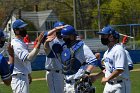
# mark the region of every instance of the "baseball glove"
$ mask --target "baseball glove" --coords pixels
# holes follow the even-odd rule
[[[85,77],[80,79],[75,83],[75,87],[76,93],[95,93],[95,87],[93,86],[92,85],[91,81],[89,77]]]

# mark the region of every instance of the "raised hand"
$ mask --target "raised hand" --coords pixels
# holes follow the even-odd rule
[[[37,45],[36,43],[35,48],[40,48],[40,46],[44,37],[44,32],[41,32],[39,36],[38,36],[36,40],[37,41]]]
[[[41,32],[37,39],[39,43],[41,43],[44,36],[44,32]]]
[[[53,34],[49,36],[48,35],[45,42],[51,42],[54,38],[55,40],[56,34],[55,32],[54,34]]]

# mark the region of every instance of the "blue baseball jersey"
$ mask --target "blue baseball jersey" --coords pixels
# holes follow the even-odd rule
[[[6,60],[2,54],[0,54],[0,73],[2,80],[4,80],[9,79],[11,75],[8,64]]]
[[[88,46],[86,45],[85,44],[83,41],[79,41],[81,42],[78,42],[74,45],[72,46],[72,50],[76,50],[72,52],[74,52],[74,56],[72,57],[74,57],[74,61],[71,61],[72,54],[68,54],[71,52],[67,52],[68,50],[67,48],[63,50],[62,55],[61,53],[61,58],[64,65],[64,69],[68,70],[67,71],[65,75],[67,75],[66,78],[68,80],[72,79],[76,79],[82,76],[86,69],[88,65],[98,66],[97,65],[97,60],[95,56]],[[72,69],[68,69],[71,68],[68,66],[71,66]]]

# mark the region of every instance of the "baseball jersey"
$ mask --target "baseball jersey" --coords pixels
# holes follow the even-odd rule
[[[8,64],[6,60],[2,54],[0,54],[0,73],[2,80],[4,80],[9,79],[11,75]]]
[[[125,51],[127,58],[128,65],[132,65],[133,67],[133,63],[129,53],[126,49]]]
[[[123,43],[121,43],[122,47],[126,50],[125,51],[127,58],[127,60],[129,68],[132,67],[133,67],[133,63],[129,53],[126,49],[126,48]]]
[[[62,68],[61,59],[60,58],[60,54],[58,50],[62,50],[59,48],[63,48],[61,46],[65,43],[64,42],[62,39],[58,39],[57,36],[53,41],[49,42],[49,47],[50,45],[51,52],[48,54],[47,55],[45,66],[46,69],[59,70],[63,69]],[[53,50],[52,47],[55,47]],[[60,47],[58,47],[59,45]],[[59,53],[56,53],[57,52]]]
[[[77,79],[83,75],[85,71],[86,67],[87,69],[87,65],[90,65],[88,64],[95,66],[97,64],[97,60],[95,56],[87,45],[85,45],[85,43],[77,50],[79,51],[75,51],[74,56],[74,58],[78,60],[78,61],[75,62],[75,60],[73,64],[75,64],[73,68],[76,68],[80,66],[80,68],[76,71],[77,73],[73,75],[66,75],[66,79],[69,80],[73,79]],[[79,46],[77,43],[71,47],[74,48],[78,45]],[[61,56],[68,56],[64,53],[65,54]]]
[[[121,78],[129,79],[129,73],[127,59],[126,54],[124,48],[119,44],[114,45],[109,51],[109,49],[104,53],[103,60],[105,66],[106,72],[105,73],[105,77],[109,77],[113,71],[117,70],[115,69],[120,69],[124,70],[123,73],[122,73],[117,77],[116,78],[116,79]]]
[[[14,57],[15,57],[14,61],[14,65],[13,74],[19,74],[17,73],[26,74],[26,75],[30,73],[31,73],[31,65],[30,60],[26,60],[27,55],[28,57],[29,52],[27,46],[23,41],[23,40],[16,38],[14,38],[11,42],[12,46],[13,44],[14,53]]]

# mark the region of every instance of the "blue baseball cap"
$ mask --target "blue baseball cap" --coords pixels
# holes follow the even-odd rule
[[[13,29],[22,28],[28,25],[23,21],[24,20],[18,19],[13,23],[12,27]]]
[[[77,33],[74,27],[70,25],[65,25],[65,26],[61,31],[61,36],[76,35],[77,37]]]
[[[57,22],[54,24],[54,29],[56,27],[63,26],[66,24],[63,22],[59,22],[61,21]]]
[[[111,34],[116,31],[110,26],[106,26],[108,27],[104,27],[100,32],[96,33],[102,35],[109,34]]]
[[[96,34],[102,35],[106,35],[111,34],[116,38],[120,38],[120,36],[118,32],[116,31],[115,30],[115,29],[110,26],[107,26],[105,27],[99,32]]]

